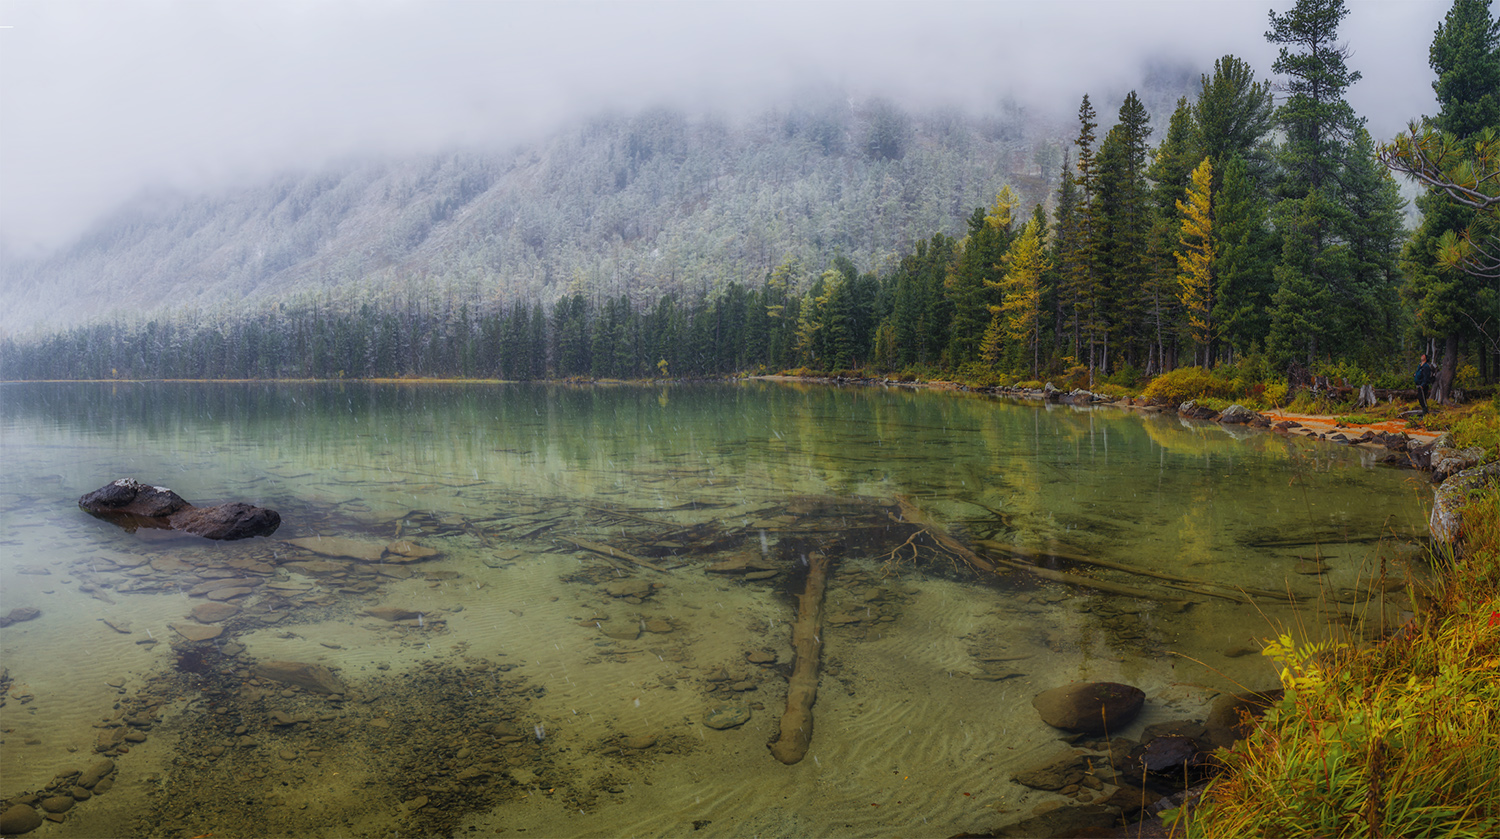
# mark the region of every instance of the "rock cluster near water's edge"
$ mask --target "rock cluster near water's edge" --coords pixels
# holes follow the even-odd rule
[[[128,478],[122,478],[81,497],[78,502],[80,508],[94,516],[112,521],[132,532],[141,526],[180,531],[215,540],[232,540],[271,535],[280,526],[280,515],[275,511],[240,502],[197,508],[168,488],[145,485]]]

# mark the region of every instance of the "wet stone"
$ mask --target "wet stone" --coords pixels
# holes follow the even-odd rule
[[[617,640],[635,640],[640,636],[641,626],[639,622],[633,621],[625,622],[600,623],[600,630],[606,637]]]
[[[197,605],[190,614],[192,618],[202,623],[213,623],[233,617],[240,613],[240,607],[233,604],[218,602],[210,602]]]
[[[712,707],[705,713],[703,721],[708,727],[721,730],[737,727],[747,722],[751,717],[751,711],[748,705],[740,703],[726,703]]]
[[[174,623],[169,626],[188,641],[197,642],[211,640],[220,636],[224,629],[219,626],[210,626],[195,624]]]

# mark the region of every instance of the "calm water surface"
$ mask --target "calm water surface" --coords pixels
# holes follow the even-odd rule
[[[1029,705],[1036,692],[1078,680],[1125,680],[1148,692],[1147,708],[1125,737],[1154,722],[1198,716],[1216,692],[1275,683],[1269,663],[1239,649],[1284,626],[1315,636],[1373,630],[1382,611],[1361,593],[1413,571],[1424,511],[1416,481],[1359,450],[1124,411],[1010,403],[956,393],[765,384],[622,387],[164,383],[0,386],[0,433],[9,480],[0,494],[0,613],[33,606],[41,616],[4,628],[3,797],[46,788],[55,776],[90,764],[101,738],[130,731],[111,791],[79,803],[48,836],[763,835],[936,835],[992,830],[1057,797],[1010,783],[1010,774],[1063,748]],[[281,511],[276,536],[222,544],[157,532],[129,533],[78,511],[75,499],[119,476],[170,487],[197,505],[242,500]],[[795,594],[811,553],[833,557],[815,731],[806,760],[785,767],[765,749],[783,710]],[[1138,588],[1142,596],[1105,595],[1016,573],[983,576],[907,522],[898,497],[988,557],[1036,556],[1048,568]],[[263,678],[251,668],[268,660],[323,665],[342,682],[332,695]],[[1055,558],[1082,556],[1200,581],[1190,589]],[[1301,604],[1237,602],[1230,586],[1292,594]],[[240,607],[212,624],[190,616],[207,601]],[[177,628],[223,626],[219,638],[190,643]],[[390,550],[402,541],[438,554],[413,561]],[[749,720],[722,730],[706,724],[749,712]],[[246,592],[212,601],[212,583]],[[708,570],[732,560],[740,574]]]

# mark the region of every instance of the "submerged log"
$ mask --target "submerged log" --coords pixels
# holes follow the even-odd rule
[[[665,573],[667,569],[614,548],[610,546],[578,539],[572,537],[562,536],[561,539],[578,547],[604,556],[612,560],[624,560],[644,568],[655,571]]]
[[[809,555],[809,570],[804,591],[799,597],[798,616],[792,632],[795,660],[788,687],[786,710],[783,714],[777,739],[768,744],[771,755],[784,764],[791,765],[803,759],[810,744],[813,727],[812,708],[816,698],[821,649],[822,605],[829,563],[826,554],[819,552]]]
[[[1037,551],[1009,544],[980,539],[977,544],[991,551],[1009,554],[1021,562],[1032,564],[1044,558],[1055,558],[1074,563],[1089,565],[1162,580],[1164,585],[1201,595],[1218,597],[1236,602],[1253,602],[1253,597],[1259,597],[1283,600],[1295,600],[1290,594],[1163,573],[1115,562],[1084,556],[1080,554],[1050,551]],[[1207,590],[1203,587],[1223,588],[1238,592],[1241,596],[1233,596]]]
[[[1147,590],[1098,579],[1055,571],[1020,561],[996,557],[997,561],[1003,566],[1027,572],[1042,579],[1076,587],[1092,589],[1103,592],[1141,599],[1153,600],[1184,608],[1194,602],[1185,599],[1165,597]]]
[[[978,571],[997,573],[996,566],[980,557],[970,549],[949,535],[922,512],[908,496],[897,495],[896,499],[903,521],[917,526],[945,550],[962,559],[972,568]]]

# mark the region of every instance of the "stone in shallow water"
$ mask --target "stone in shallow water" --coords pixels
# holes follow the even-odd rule
[[[703,721],[705,725],[715,729],[724,730],[742,725],[751,718],[751,710],[748,705],[741,703],[726,703],[712,707],[705,713]]]
[[[1092,734],[1117,732],[1132,721],[1140,711],[1144,703],[1144,692],[1133,686],[1109,682],[1086,682],[1052,689],[1037,695],[1032,702],[1044,722],[1054,727],[1073,732]]]
[[[408,540],[398,540],[387,545],[385,549],[388,553],[394,555],[391,559],[395,561],[406,561],[423,559],[433,557],[439,554],[438,550],[416,544]],[[402,558],[398,560],[394,557]]]
[[[32,620],[40,616],[42,612],[38,609],[33,607],[18,607],[11,610],[3,616],[0,616],[0,627],[8,626],[17,623]]]
[[[268,661],[257,664],[252,671],[253,676],[296,685],[315,692],[324,694],[345,693],[345,688],[341,681],[325,666],[309,663],[289,661]]]
[[[350,558],[366,562],[378,562],[386,549],[383,544],[367,542],[345,537],[320,537],[291,538],[287,543],[323,556]]]
[[[191,618],[203,623],[213,623],[233,617],[240,612],[240,607],[234,604],[217,602],[210,602],[197,605],[191,612]]]
[[[169,626],[188,641],[197,642],[211,640],[220,636],[223,631],[223,627],[195,624],[174,623]]]
[[[27,833],[39,827],[44,821],[43,816],[32,807],[25,804],[16,804],[0,813],[0,833],[7,836]]]
[[[420,614],[415,611],[399,607],[387,606],[372,607],[365,610],[366,614],[379,619],[391,622],[416,619]]]

